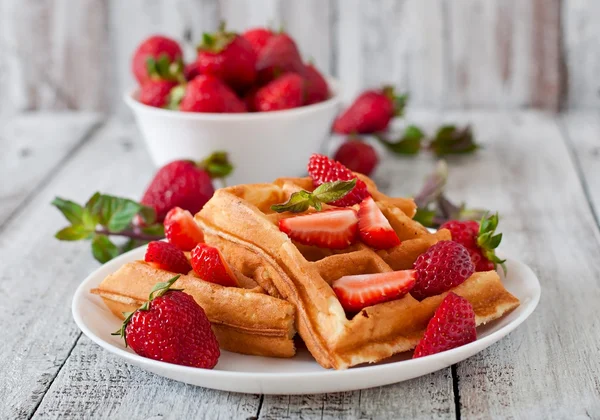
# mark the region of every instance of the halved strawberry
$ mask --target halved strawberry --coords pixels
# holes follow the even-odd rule
[[[145,256],[145,261],[156,268],[168,271],[175,273],[186,274],[191,271],[191,267],[184,253],[179,249],[170,243],[162,241],[153,241],[148,244]]]
[[[437,353],[455,348],[469,343],[475,341],[477,337],[476,328],[475,314],[472,306],[468,300],[450,291],[442,302],[434,314],[433,318],[429,322],[423,337],[418,344],[413,354],[413,358],[417,358]]]
[[[165,235],[170,244],[174,245],[182,251],[190,251],[199,243],[204,241],[203,232],[195,222],[193,217],[190,212],[179,207],[175,207],[167,213],[164,222]]]
[[[337,249],[343,249],[355,242],[357,234],[358,217],[356,211],[350,208],[331,210],[287,218],[279,221],[279,229],[286,234],[292,239],[300,243],[307,245],[313,245],[324,248]]]
[[[200,243],[191,251],[191,264],[196,274],[202,279],[209,282],[219,284],[223,286],[234,287],[238,286],[236,278],[227,263],[218,249],[204,243]]]
[[[360,204],[358,214],[359,222],[358,220],[359,233],[361,240],[370,247],[377,249],[387,249],[401,244],[400,240],[387,219],[383,214],[372,197],[366,197]]]
[[[414,269],[399,271],[370,274],[353,275],[345,276],[333,282],[332,287],[344,309],[349,312],[357,312],[366,307],[400,298],[407,294],[415,285],[416,277]]]

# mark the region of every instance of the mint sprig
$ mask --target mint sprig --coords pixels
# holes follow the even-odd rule
[[[99,262],[104,263],[115,257],[121,253],[150,241],[164,238],[164,231],[161,223],[157,223],[155,210],[129,199],[103,194],[97,192],[82,206],[72,201],[57,197],[50,203],[62,213],[71,224],[56,233],[55,237],[60,240],[68,241],[91,240],[92,253]],[[129,241],[120,247],[110,240],[108,236],[119,236],[129,238]],[[143,223],[133,223],[137,216]]]
[[[454,125],[445,125],[439,128],[435,136],[430,142],[428,147],[437,157],[454,154],[467,154],[476,151],[480,146],[476,143],[470,125],[461,128]]]
[[[354,188],[357,181],[357,177],[349,181],[339,181],[324,183],[315,189],[312,193],[304,190],[299,191],[292,194],[286,203],[272,205],[270,209],[278,213],[289,211],[295,213],[303,212],[312,207],[318,211],[322,211],[322,204],[330,203],[338,200],[342,198]]]

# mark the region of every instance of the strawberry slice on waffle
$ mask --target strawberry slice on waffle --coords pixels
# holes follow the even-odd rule
[[[367,245],[376,249],[388,249],[400,245],[401,242],[387,219],[383,214],[372,197],[366,197],[360,204],[358,215],[359,220],[358,224],[360,239]]]

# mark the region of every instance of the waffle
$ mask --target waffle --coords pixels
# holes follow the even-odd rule
[[[290,303],[267,294],[252,280],[233,270],[241,287],[226,287],[204,281],[195,276],[193,272],[187,275],[183,275],[174,283],[173,287],[183,289],[185,293],[190,294],[204,310],[210,322],[221,348],[238,353],[274,357],[292,357],[295,353],[294,337],[295,333],[294,320],[294,308]],[[114,273],[106,277],[98,287],[90,292],[100,296],[114,314],[123,319],[123,312],[130,312],[140,307],[147,298],[153,286],[157,283],[166,281],[173,277],[173,273],[155,268],[143,261],[134,261],[126,264]]]
[[[284,298],[295,305],[297,330],[315,359],[325,368],[344,369],[358,364],[375,362],[415,347],[434,313],[446,294],[430,297],[420,302],[409,295],[397,300],[367,307],[349,319],[331,287],[333,281],[345,275],[376,273],[411,268],[416,258],[439,240],[450,240],[450,233],[444,229],[431,233],[411,218],[415,211],[414,201],[407,199],[393,199],[378,191],[370,179],[360,176],[366,183],[370,193],[402,241],[401,245],[391,249],[376,251],[359,242],[344,250],[330,250],[295,243],[278,229],[278,220],[296,215],[289,213],[275,213],[269,209],[272,204],[285,202],[293,192],[303,189],[311,191],[313,187],[310,178],[281,178],[270,184],[239,185],[219,190],[195,218],[204,231],[206,241],[218,247],[230,263],[244,275],[251,278],[272,296]],[[476,273],[452,291],[470,301],[475,311],[477,326],[492,320],[517,307],[520,302],[504,288],[496,271]]]

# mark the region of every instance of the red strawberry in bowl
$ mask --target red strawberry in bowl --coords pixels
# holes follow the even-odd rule
[[[423,337],[418,344],[413,355],[413,359],[449,350],[469,343],[475,341],[477,337],[475,315],[473,308],[469,301],[462,297],[450,292],[444,299],[429,322]]]
[[[255,92],[252,98],[252,110],[257,111],[273,111],[282,110],[300,107],[304,103],[305,84],[304,79],[300,76],[294,73],[288,73],[270,82]]]
[[[379,158],[373,147],[357,138],[350,138],[339,147],[334,156],[334,159],[342,164],[352,171],[361,173],[365,175],[369,176],[376,167],[379,162]]]
[[[249,42],[257,56],[260,54],[268,42],[275,34],[268,28],[259,27],[257,28],[249,29],[241,35]]]
[[[251,86],[254,82],[256,78],[256,62],[257,58],[252,46],[247,39],[235,33],[226,31],[223,24],[220,29],[214,34],[205,33],[203,36],[203,41],[198,47],[198,54],[196,62],[199,72],[202,74],[215,76],[223,81],[229,86],[235,90],[241,91]]]
[[[148,301],[138,309],[127,316],[120,330],[112,334],[123,337],[127,346],[140,356],[169,363],[199,368],[212,369],[217,363],[220,356],[219,344],[212,330],[211,325],[204,311],[192,297],[180,290],[170,288],[180,276],[176,276],[167,282],[157,284],[153,289]]]
[[[459,243],[452,241],[440,241],[432,246],[424,253],[419,256],[413,265],[417,275],[416,284],[411,293],[417,300],[422,300],[428,297],[441,294],[461,284],[474,273],[475,269],[467,249]]]
[[[312,104],[324,101],[329,97],[329,88],[326,80],[313,64],[309,64],[305,66],[304,77],[306,81],[306,97],[305,104]]]
[[[263,48],[258,57],[256,65],[258,73],[258,79],[260,84],[265,84],[278,77],[286,73],[291,72],[303,75],[305,70],[298,48],[294,40],[290,36],[285,33],[280,33],[271,37]]]
[[[499,263],[506,272],[504,264],[505,261],[496,256],[495,250],[499,245],[502,238],[502,234],[495,234],[499,219],[497,214],[488,217],[484,217],[480,224],[476,221],[464,221],[452,220],[444,223],[439,227],[447,229],[451,232],[452,240],[461,244],[466,247],[469,252],[476,271],[487,271],[494,270]]]
[[[366,307],[385,302],[398,299],[406,295],[415,285],[415,270],[405,270],[372,274],[353,275],[345,276],[333,282],[332,287],[344,309],[348,312],[353,313],[357,312]]]
[[[331,159],[326,156],[318,154],[314,154],[309,158],[308,171],[308,175],[312,178],[314,186],[317,187],[325,182],[344,181],[348,181],[357,178],[355,174],[342,164]],[[341,199],[333,202],[332,205],[342,207],[350,206],[359,203],[365,198],[370,195],[363,180],[357,179],[356,185],[352,190]]]
[[[196,77],[185,86],[178,87],[181,91],[174,90],[172,94],[172,107],[177,107],[177,97],[180,97],[179,110],[185,112],[231,113],[239,113],[246,112],[246,107],[243,101],[224,83],[219,79],[213,76],[203,74]]]
[[[144,260],[148,263],[156,268],[175,273],[186,274],[191,271],[191,267],[184,253],[175,246],[167,242],[159,241],[153,241],[148,244]]]
[[[155,107],[162,108],[168,106],[170,92],[178,83],[167,80],[162,80],[147,80],[140,88],[138,96],[139,101],[144,104]]]
[[[335,121],[333,127],[333,131],[340,134],[350,134],[354,133],[365,134],[383,131],[387,128],[392,118],[402,114],[406,99],[406,95],[396,96],[392,87],[385,87],[380,90],[369,90],[362,93]]]
[[[190,251],[199,243],[204,241],[204,236],[202,231],[195,221],[191,213],[178,207],[174,207],[167,214],[164,221],[164,227],[165,235],[169,243],[176,246],[179,249],[183,251]]]
[[[174,40],[165,36],[155,35],[146,39],[139,45],[134,54],[132,61],[132,70],[135,77],[140,84],[143,84],[149,80],[159,78],[157,74],[153,74],[148,70],[159,68],[164,70],[160,77],[166,78],[165,72],[174,74],[181,71],[182,65],[182,51],[178,43]],[[157,66],[158,62],[161,65]]]

